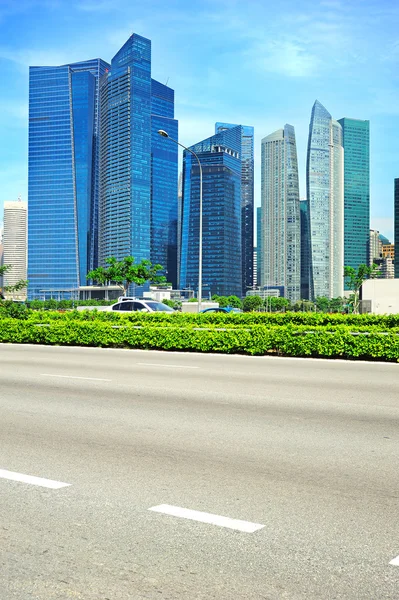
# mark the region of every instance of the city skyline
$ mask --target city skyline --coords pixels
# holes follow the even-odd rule
[[[309,108],[317,96],[333,114],[370,120],[372,137],[371,154],[371,226],[393,238],[392,180],[396,177],[397,152],[392,140],[386,138],[384,131],[399,126],[399,118],[395,100],[396,81],[394,77],[397,55],[392,15],[396,9],[388,2],[355,3],[350,7],[331,0],[316,6],[307,2],[299,9],[290,1],[277,9],[273,23],[261,31],[256,24],[262,22],[263,8],[251,3],[243,14],[234,3],[220,3],[217,8],[207,1],[199,12],[189,11],[182,2],[176,1],[165,11],[157,1],[133,9],[123,0],[112,2],[81,2],[62,7],[62,3],[35,1],[28,2],[3,2],[0,11],[0,30],[3,35],[0,56],[5,84],[1,99],[0,134],[5,143],[1,151],[3,175],[0,204],[21,194],[26,200],[27,180],[27,66],[40,64],[53,65],[79,61],[82,56],[110,58],[133,31],[152,39],[158,71],[153,75],[165,83],[170,76],[169,84],[176,90],[176,116],[180,122],[180,140],[187,146],[212,133],[212,124],[219,120],[235,123],[251,123],[255,128],[255,207],[260,205],[260,140],[283,122],[291,122],[296,128],[301,196],[305,193],[305,158]],[[188,39],[195,42],[188,53],[183,50]],[[216,63],[212,56],[219,47],[223,49]],[[244,80],[246,85],[236,86],[236,79]],[[296,34],[290,37],[281,32],[289,30]],[[329,64],[328,78],[324,67]],[[174,35],[164,36],[166,30]]]

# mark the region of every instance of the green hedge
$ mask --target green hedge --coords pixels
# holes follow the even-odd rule
[[[160,325],[168,327],[210,324],[224,326],[245,326],[262,325],[281,326],[285,325],[330,326],[346,325],[357,326],[376,326],[386,328],[399,327],[399,315],[351,315],[316,313],[298,313],[294,312],[280,313],[206,313],[202,314],[177,312],[173,314],[132,312],[126,314],[114,312],[92,310],[84,311],[71,310],[66,312],[31,310],[21,305],[5,306],[5,303],[0,303],[0,318],[5,317],[34,320],[38,322],[49,322],[54,320],[65,321],[83,321],[128,322],[139,325]]]
[[[392,329],[384,332],[372,329],[367,335],[353,335],[353,328],[345,326],[329,327],[314,327],[311,331],[305,326],[272,326],[260,325],[243,328],[218,328],[196,329],[192,327],[169,327],[157,326],[135,327],[128,323],[118,327],[107,322],[95,321],[91,322],[83,321],[60,320],[41,325],[30,320],[4,319],[0,321],[0,342],[44,344],[74,346],[90,346],[124,348],[133,348],[244,354],[257,355],[273,354],[291,356],[304,356],[361,359],[391,361],[399,361],[399,335]]]

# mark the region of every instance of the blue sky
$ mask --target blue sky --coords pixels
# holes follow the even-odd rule
[[[176,115],[180,122],[180,142],[189,145],[213,134],[215,121],[240,123],[255,126],[256,175],[255,204],[260,205],[260,140],[286,123],[295,125],[300,168],[301,196],[305,196],[305,159],[310,112],[315,98],[319,99],[336,119],[346,116],[371,120],[371,224],[392,239],[393,221],[393,178],[399,176],[399,70],[399,3],[394,0],[249,0],[199,0],[192,2],[184,0],[6,0],[0,0],[0,216],[3,201],[27,196],[28,65],[55,65],[98,57],[109,61],[133,31],[152,39],[152,75],[175,89]]]

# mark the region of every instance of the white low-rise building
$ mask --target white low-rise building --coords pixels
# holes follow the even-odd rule
[[[386,314],[394,314],[399,313],[399,279],[369,279],[363,283],[360,295],[360,312],[363,313]]]

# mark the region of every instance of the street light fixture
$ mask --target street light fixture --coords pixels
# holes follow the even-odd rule
[[[203,202],[202,195],[202,167],[198,155],[193,151],[176,140],[170,137],[168,133],[164,130],[159,129],[158,132],[159,135],[170,140],[180,146],[187,151],[193,155],[196,159],[198,163],[200,174],[200,191],[199,214],[199,263],[198,286],[198,313],[201,309],[202,291],[202,242],[203,234],[202,236],[203,223],[202,206]]]

